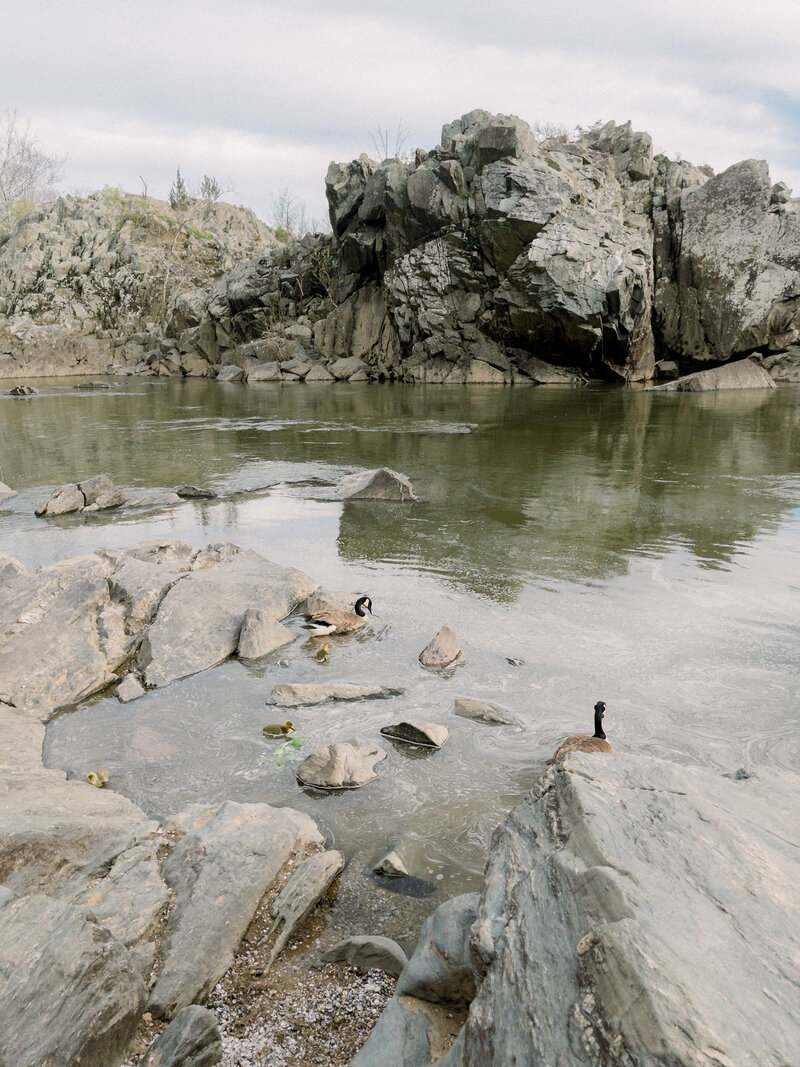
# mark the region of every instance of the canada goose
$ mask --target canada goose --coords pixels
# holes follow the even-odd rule
[[[284,736],[289,734],[294,731],[295,727],[292,721],[287,720],[282,724],[267,724],[262,729],[262,734],[274,736]]]
[[[86,774],[86,781],[90,784],[98,788],[103,788],[109,783],[109,772],[104,769],[97,769]]]
[[[354,631],[363,627],[372,611],[372,603],[370,597],[364,596],[357,600],[353,611],[339,610],[328,610],[305,616],[303,627],[311,632],[312,636],[324,636],[332,634],[340,634]]]
[[[593,736],[578,734],[569,736],[558,748],[551,759],[546,762],[552,765],[569,752],[576,751],[592,753],[609,753],[614,752],[607,740],[602,727],[602,721],[606,706],[603,701],[598,701],[594,707],[595,732]]]

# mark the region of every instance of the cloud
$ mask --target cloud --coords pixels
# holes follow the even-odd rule
[[[82,0],[66,6],[35,0],[17,8],[0,77],[0,102],[33,117],[43,143],[51,151],[69,156],[68,177],[73,184],[93,187],[108,183],[137,187],[143,172],[154,194],[165,195],[177,166],[198,180],[206,171],[235,184],[238,196],[264,217],[276,192],[285,186],[307,201],[311,214],[324,214],[324,175],[328,162],[371,151],[375,125],[393,130],[402,119],[414,146],[433,147],[443,123],[475,107],[572,125],[611,118],[648,130],[659,148],[721,169],[744,157],[767,158],[775,174],[800,187],[800,67],[795,58],[800,12],[794,0],[773,0],[768,13],[737,0],[720,0],[702,5],[676,0],[669,7],[626,0],[600,3],[509,0],[495,10],[454,0],[407,0],[404,5],[352,0],[282,3],[230,0],[223,6],[203,0],[120,4]]]

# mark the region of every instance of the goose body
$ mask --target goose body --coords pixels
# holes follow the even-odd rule
[[[268,736],[285,736],[294,731],[295,727],[292,721],[286,720],[283,724],[275,723],[265,725],[262,729],[262,733]]]
[[[304,628],[310,631],[313,636],[323,636],[346,633],[360,629],[365,625],[372,610],[372,601],[367,595],[357,600],[353,611],[339,610],[328,610],[305,616]]]
[[[594,706],[595,720],[595,731],[594,735],[577,734],[571,735],[559,746],[552,758],[548,760],[548,764],[554,764],[566,754],[573,751],[593,753],[612,753],[613,749],[608,742],[602,727],[602,721],[606,707],[604,702],[598,701]]]

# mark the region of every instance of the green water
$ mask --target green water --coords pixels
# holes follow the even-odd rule
[[[98,764],[110,768],[113,785],[159,816],[197,799],[287,803],[311,813],[349,859],[350,880],[343,883],[342,906],[393,934],[414,917],[389,895],[373,890],[360,873],[387,845],[399,845],[414,873],[440,890],[424,904],[478,885],[492,829],[534,779],[562,736],[590,727],[593,702],[607,701],[606,730],[613,747],[719,768],[799,766],[800,653],[800,389],[665,396],[630,390],[469,387],[223,385],[205,380],[123,380],[107,392],[77,393],[69,380],[36,382],[41,394],[25,400],[0,397],[1,479],[22,491],[0,507],[0,547],[31,566],[157,536],[183,538],[198,545],[226,539],[306,571],[327,588],[369,593],[383,620],[363,638],[331,642],[330,663],[320,664],[304,640],[253,670],[233,661],[125,706],[104,696],[56,719],[48,728],[47,762],[81,773]],[[294,715],[306,750],[355,735],[378,741],[380,726],[411,716],[445,723],[452,735],[440,753],[409,753],[389,742],[379,781],[351,794],[322,796],[299,789],[290,766],[276,767],[260,727],[275,716],[263,704],[276,682],[324,680],[400,682],[408,691],[401,700],[298,710]],[[170,487],[185,481],[213,487],[221,499],[144,511],[40,521],[32,512],[52,486],[106,471],[121,487]],[[422,501],[412,506],[341,503],[332,489],[341,474],[384,464],[409,475]],[[468,661],[452,678],[441,679],[420,670],[416,655],[445,621],[454,625]],[[492,727],[454,717],[449,709],[458,695],[500,703],[520,718],[521,728]]]

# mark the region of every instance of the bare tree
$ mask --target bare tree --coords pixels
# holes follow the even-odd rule
[[[0,226],[11,228],[20,217],[51,193],[53,185],[61,179],[65,158],[49,156],[42,151],[30,131],[30,122],[20,118],[16,110],[6,109],[0,116]]]
[[[405,161],[408,154],[403,152],[408,139],[409,132],[404,122],[400,119],[393,137],[388,130],[381,127],[379,122],[371,135],[371,139],[376,153],[381,160],[395,158]]]
[[[305,201],[291,194],[288,188],[284,187],[277,195],[272,197],[272,221],[279,239],[289,240],[300,236],[309,231]]]

